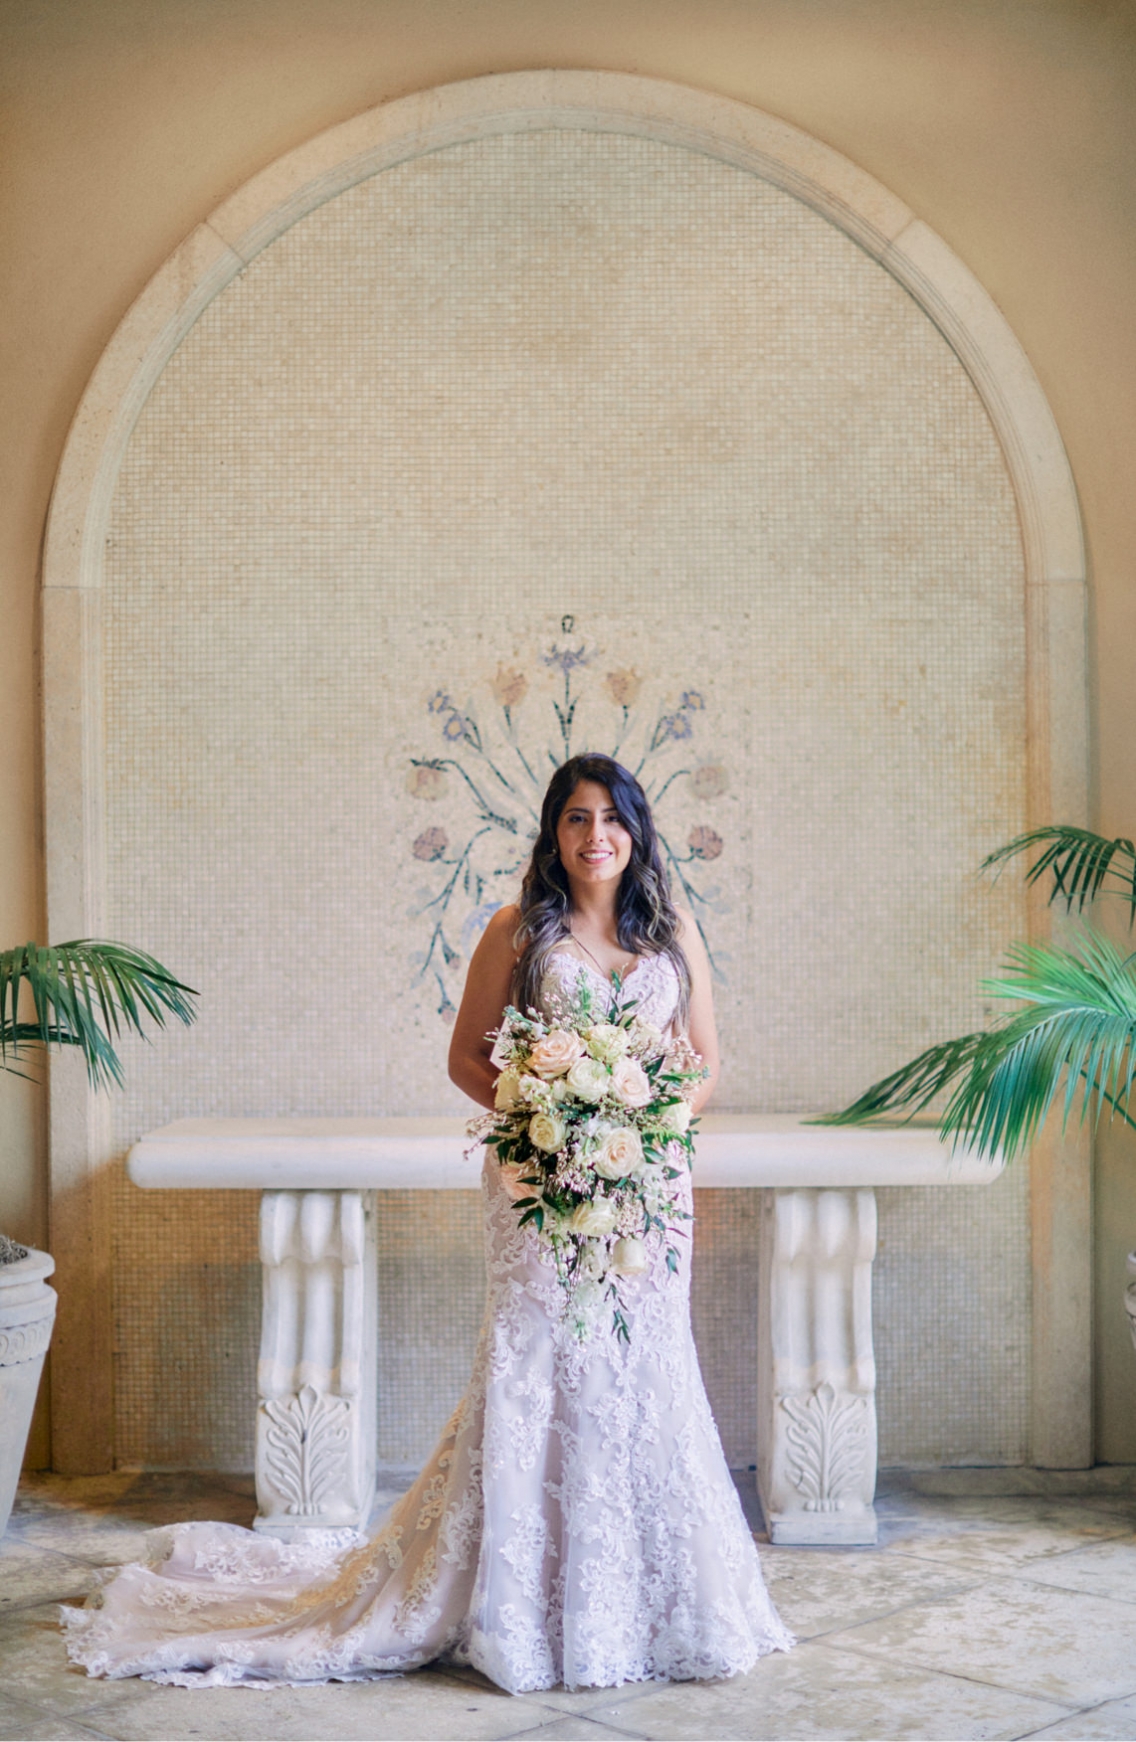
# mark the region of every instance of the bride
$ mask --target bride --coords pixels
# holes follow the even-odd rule
[[[792,1641],[770,1602],[703,1389],[689,1323],[689,1242],[681,1238],[677,1270],[667,1264],[663,1234],[647,1238],[647,1269],[620,1282],[629,1341],[601,1319],[583,1341],[565,1319],[557,1274],[536,1234],[521,1226],[495,1153],[488,1149],[483,1171],[488,1289],[486,1314],[470,1385],[426,1467],[374,1537],[331,1531],[291,1544],[225,1524],[189,1523],[151,1533],[149,1561],[118,1569],[84,1609],[63,1609],[70,1656],[95,1676],[137,1676],[178,1685],[292,1684],[368,1678],[444,1659],[473,1666],[511,1692],[734,1675]],[[594,1002],[611,1001],[617,976],[642,1017],[661,1030],[686,1035],[708,1070],[695,1107],[711,1094],[718,1066],[708,964],[692,919],[673,907],[646,797],[635,778],[607,756],[583,755],[569,761],[552,777],[519,904],[495,913],[472,960],[450,1051],[450,1076],[481,1107],[493,1108],[496,1076],[488,1037],[508,1003],[545,1010],[589,987]],[[688,1171],[680,1187],[690,1209]]]

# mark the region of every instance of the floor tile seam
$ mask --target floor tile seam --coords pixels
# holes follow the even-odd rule
[[[1037,1688],[1008,1684],[945,1668],[918,1658],[903,1657],[894,1647],[888,1652],[868,1650],[864,1647],[825,1640],[819,1642],[822,1650],[845,1652],[873,1665],[888,1664],[962,1683],[973,1688],[988,1690],[992,1689],[1022,1698],[1029,1698],[1059,1708],[1064,1716],[1077,1716],[1084,1709],[1092,1709],[1053,1694],[1040,1692]],[[1133,1697],[1127,1693],[1110,1694],[1102,1703]]]
[[[622,1683],[610,1688],[598,1688],[587,1690],[561,1690],[566,1693],[577,1692],[595,1696],[595,1706],[567,1708],[549,1703],[541,1699],[541,1694],[552,1690],[539,1690],[520,1696],[559,1716],[588,1717],[592,1711],[614,1704],[621,1705],[651,1692],[656,1692],[663,1688],[691,1684],[668,1681],[651,1681]]]
[[[796,1637],[799,1643],[812,1642],[823,1639],[832,1634],[847,1630],[851,1627],[874,1625],[909,1610],[921,1607],[930,1602],[951,1600],[974,1590],[976,1586],[958,1586],[948,1591],[897,1604],[892,1609],[875,1612],[854,1623],[839,1620],[825,1626],[815,1633],[796,1630]]]
[[[1068,1596],[1091,1599],[1100,1602],[1116,1603],[1129,1608],[1136,1607],[1136,1592],[1130,1597],[1119,1596],[1112,1593],[1100,1593],[1093,1591],[1087,1591],[1081,1587],[1060,1585],[1054,1582],[1023,1577],[1012,1582],[1021,1585],[1028,1585],[1039,1591],[1058,1591]]]
[[[603,1723],[607,1729],[616,1731],[627,1738],[627,1742],[651,1742],[651,1734],[649,1730],[642,1730],[632,1729],[619,1722],[618,1713],[614,1713],[611,1717],[604,1718]],[[690,1685],[688,1684],[670,1684],[674,1685]],[[595,1722],[599,1720],[588,1720]]]
[[[103,1697],[68,1712],[67,1716],[82,1721],[97,1714],[147,1703],[157,1695],[169,1691],[165,1685],[147,1681],[140,1677],[127,1677],[114,1680],[99,1677],[100,1685],[106,1690]]]
[[[597,1733],[604,1728],[609,1730],[616,1729],[627,1738],[627,1742],[651,1742],[646,1732],[639,1730],[627,1730],[618,1725],[607,1723],[602,1724],[597,1720],[590,1719],[579,1713],[566,1714],[561,1712],[560,1721],[569,1716],[597,1725]],[[523,1729],[502,1734],[496,1742],[515,1742],[516,1737],[532,1736],[535,1730],[537,1739],[543,1730],[552,1726],[539,1725],[534,1727],[531,1723]]]
[[[1000,1573],[983,1582],[982,1589],[998,1596],[997,1586],[1020,1591],[1024,1586],[1036,1593],[1055,1593],[1065,1597],[1073,1597],[1083,1604],[1114,1604],[1123,1608],[1132,1608],[1136,1602],[1136,1598],[1123,1598],[1100,1594],[1079,1588],[1070,1588],[1031,1577],[1023,1570],[1012,1574]],[[929,1604],[951,1601],[949,1594],[924,1599]],[[866,1626],[868,1622],[857,1622],[855,1626]],[[911,1608],[921,1606],[912,1603]]]
[[[1095,1546],[1101,1541],[1115,1541],[1114,1537],[1095,1540],[1076,1549],[1062,1550],[1030,1556],[1021,1561],[1008,1562],[1010,1568],[1016,1570],[1038,1563],[1059,1560],[1067,1554],[1078,1553]],[[922,1567],[933,1567],[945,1572],[959,1563],[951,1559],[905,1550],[902,1557],[916,1561]],[[992,1570],[973,1561],[973,1573],[982,1584],[1008,1576],[1004,1570]]]
[[[1072,1715],[1083,1719],[1112,1704],[1122,1701],[1131,1696],[1117,1695],[1076,1708]],[[1012,1742],[1031,1742],[1031,1738],[1043,1737],[1052,1724],[1044,1724],[1032,1730],[1012,1739]]]

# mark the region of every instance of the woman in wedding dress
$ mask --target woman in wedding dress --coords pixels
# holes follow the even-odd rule
[[[470,1385],[425,1469],[373,1538],[333,1531],[292,1544],[220,1523],[190,1523],[151,1533],[149,1561],[118,1569],[84,1609],[63,1609],[70,1656],[95,1676],[138,1676],[175,1685],[292,1685],[373,1677],[442,1660],[472,1665],[509,1692],[728,1676],[749,1670],[761,1655],[793,1644],[770,1602],[703,1388],[690,1327],[689,1240],[680,1237],[677,1270],[667,1265],[664,1235],[647,1238],[647,1269],[621,1281],[629,1341],[602,1317],[583,1341],[563,1314],[564,1296],[546,1245],[520,1223],[494,1152],[488,1149],[483,1171],[488,1287],[486,1314]],[[602,1009],[619,976],[639,1015],[663,1031],[685,1034],[708,1068],[695,1107],[712,1093],[718,1062],[707,962],[694,923],[672,906],[646,797],[632,775],[606,756],[573,758],[552,777],[519,906],[495,913],[471,962],[450,1052],[450,1076],[483,1108],[493,1108],[496,1076],[488,1036],[509,1003],[546,1010],[587,984]],[[680,1186],[690,1210],[689,1171]]]

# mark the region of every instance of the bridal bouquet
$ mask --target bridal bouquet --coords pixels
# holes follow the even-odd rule
[[[508,1007],[493,1040],[492,1062],[498,1067],[494,1111],[472,1122],[468,1134],[494,1148],[522,1226],[531,1225],[552,1253],[566,1299],[564,1308],[579,1337],[586,1338],[605,1301],[611,1304],[616,1335],[630,1341],[619,1281],[648,1269],[646,1238],[653,1230],[663,1237],[676,1235],[689,1213],[682,1208],[674,1183],[692,1160],[691,1100],[705,1074],[699,1056],[683,1041],[667,1041],[658,1029],[635,1014],[635,1001],[624,1001],[618,979],[611,1010],[599,1018],[586,977],[571,1005],[562,1003],[548,1019]],[[667,1242],[667,1268],[677,1268],[678,1250]]]

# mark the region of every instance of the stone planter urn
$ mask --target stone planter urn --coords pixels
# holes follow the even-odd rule
[[[54,1270],[54,1259],[40,1250],[8,1247],[24,1255],[0,1264],[0,1537],[6,1529],[16,1491],[42,1370],[52,1331],[57,1295],[45,1280]]]

